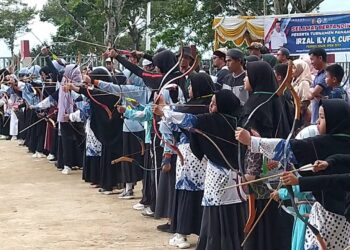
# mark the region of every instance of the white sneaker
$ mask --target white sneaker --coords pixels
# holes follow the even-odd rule
[[[67,175],[69,175],[72,171],[72,169],[70,167],[66,166],[64,166],[64,168],[61,173]]]
[[[132,189],[131,189],[127,191],[122,193],[118,198],[123,199],[134,199],[134,193]]]
[[[55,159],[55,156],[51,154],[49,154],[46,158],[48,159],[46,160],[51,160]]]
[[[144,217],[145,216],[154,217],[154,213],[151,209],[150,207],[145,207],[141,213]]]
[[[133,209],[138,210],[142,210],[146,207],[143,205],[144,204],[138,203],[134,205],[133,208]]]
[[[0,140],[6,140],[7,138],[8,137],[4,135],[0,135]]]
[[[33,158],[38,158],[38,153],[37,152],[33,154],[32,157]]]
[[[16,141],[17,140],[17,136],[12,136],[11,141]]]
[[[177,247],[181,249],[185,249],[190,248],[190,243],[187,242],[187,240],[186,236],[179,234],[176,233],[173,238],[172,237],[169,241],[169,245]]]
[[[42,153],[38,152],[36,152],[37,156],[37,158],[46,158],[46,155]]]

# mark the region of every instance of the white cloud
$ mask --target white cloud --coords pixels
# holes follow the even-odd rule
[[[18,53],[20,49],[20,40],[29,40],[30,48],[32,48],[46,41],[51,42],[50,36],[56,33],[57,29],[54,25],[46,22],[41,22],[38,14],[31,22],[29,26],[32,32],[28,32],[23,34],[20,34],[17,38],[15,42],[15,53]],[[22,0],[26,3],[31,7],[36,7],[37,10],[41,10],[43,6],[48,0]],[[0,57],[12,56],[7,46],[4,41],[0,40]],[[35,38],[36,35],[39,39]],[[35,35],[34,37],[33,32]]]

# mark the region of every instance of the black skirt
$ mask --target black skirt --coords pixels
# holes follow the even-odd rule
[[[202,216],[203,212],[203,208],[201,205],[202,200],[204,191],[193,191],[179,190],[175,190],[174,214],[172,219],[171,226],[174,232],[184,235],[188,235],[193,234],[199,235],[201,227]]]
[[[84,158],[84,162],[82,178],[85,182],[89,182],[93,184],[99,184],[100,182],[100,163],[101,157],[99,156],[86,156],[86,154]]]
[[[202,224],[197,246],[196,250],[240,250],[241,248],[240,244],[243,240],[244,236],[243,230],[245,225],[246,217],[246,207],[244,203],[239,203],[235,204],[226,205],[218,206],[205,206],[203,210]]]
[[[243,249],[246,250],[272,250],[291,249],[291,240],[293,224],[293,217],[289,215],[281,209],[278,209],[278,203],[272,202],[267,209],[250,236],[246,242]],[[263,199],[257,199],[256,202],[256,218],[258,217],[268,201],[269,200]]]
[[[111,151],[115,149],[111,147],[103,144],[102,143],[102,148],[100,164],[100,181],[99,183],[101,188],[110,191],[112,191],[114,186],[117,186],[118,182],[119,169],[117,168],[120,166],[113,165],[112,166],[111,161],[115,159],[115,154]]]
[[[25,113],[23,111],[19,110],[17,110],[16,112],[15,110],[16,117],[17,115],[18,123],[18,132],[22,131],[25,127]],[[23,139],[24,141],[25,137],[25,133],[21,132],[23,133],[19,133],[17,137],[19,139]]]
[[[3,118],[2,127],[1,134],[7,136],[9,136],[10,124],[10,116],[4,116]]]
[[[60,123],[61,135],[62,145],[63,161],[63,165],[71,167],[75,166],[82,167],[83,165],[84,138],[84,134],[83,128],[81,123],[72,123],[64,122]]]
[[[123,155],[134,159],[143,166],[143,157],[141,154],[141,149],[140,143],[137,138],[138,137],[143,140],[144,136],[144,131],[140,132],[123,132]],[[120,183],[135,183],[143,179],[143,170],[137,164],[133,164],[126,162],[121,162],[120,167],[121,174],[120,179]]]
[[[176,155],[173,155],[171,161],[171,169],[169,172],[165,172],[161,171],[160,173],[157,198],[155,212],[155,218],[170,218],[173,216],[174,212],[174,195],[175,191],[176,171]]]

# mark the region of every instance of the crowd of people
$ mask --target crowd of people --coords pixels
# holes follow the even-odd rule
[[[161,48],[152,55],[137,51],[120,54],[120,50],[110,49],[103,53],[106,65],[97,67],[68,64],[62,59],[54,59],[47,47],[40,50],[46,61],[45,67],[33,66],[15,71],[12,65],[0,71],[1,88],[0,93],[0,129],[1,139],[17,140],[20,145],[27,147],[33,158],[45,158],[66,176],[76,169],[82,169],[82,179],[104,195],[117,194],[119,199],[134,199],[134,187],[142,184],[142,199],[132,207],[148,218],[166,218],[168,223],[157,226],[157,230],[169,234],[169,245],[183,249],[191,247],[187,239],[190,234],[198,235],[197,250],[224,250],[247,249],[262,250],[343,249],[350,246],[350,170],[350,108],[343,82],[344,70],[339,64],[328,64],[326,51],[317,47],[308,54],[291,62],[288,49],[280,48],[276,56],[266,53],[262,44],[254,42],[248,47],[249,55],[237,48],[229,49],[221,48],[213,52],[212,60],[216,72],[211,74],[199,68],[194,48],[186,45],[177,53]]]

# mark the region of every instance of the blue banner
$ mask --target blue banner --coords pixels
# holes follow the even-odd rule
[[[266,46],[273,52],[277,51],[281,46],[287,48],[291,54],[303,54],[308,53],[310,49],[317,48],[323,48],[328,52],[350,52],[350,14],[345,14],[343,15],[328,15],[304,17],[286,18],[268,18],[265,23],[265,36]]]

